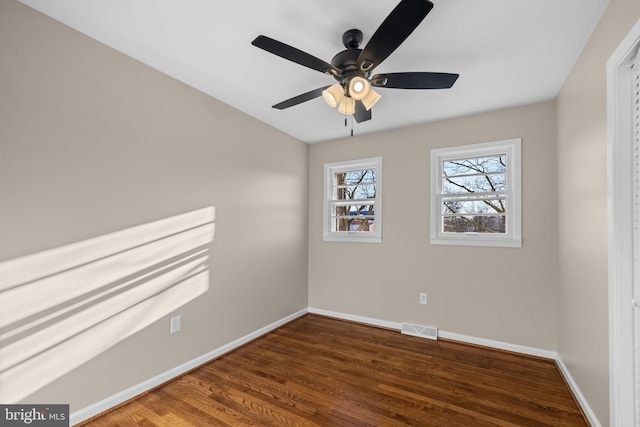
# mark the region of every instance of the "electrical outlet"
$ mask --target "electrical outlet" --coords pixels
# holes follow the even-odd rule
[[[427,304],[427,294],[425,293],[420,293],[419,296],[419,300],[420,304],[424,304],[423,305]]]
[[[173,334],[179,332],[181,328],[181,316],[176,316],[171,318],[170,330],[170,334]]]

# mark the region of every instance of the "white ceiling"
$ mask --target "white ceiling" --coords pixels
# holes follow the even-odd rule
[[[285,110],[272,109],[272,105],[297,95],[336,82],[333,78],[270,54],[250,44],[261,33],[329,62],[335,54],[344,49],[340,39],[344,31],[356,27],[364,33],[364,45],[399,0],[370,1],[362,0],[251,0],[233,1],[209,0],[19,0],[24,3],[126,54],[305,142],[312,143],[349,136],[351,124],[345,129],[343,116],[318,98]],[[433,0],[435,6],[419,27],[375,72],[428,71],[459,73],[460,77],[451,90],[417,90],[379,89],[382,98],[372,110],[372,120],[354,125],[354,134],[364,134],[480,112],[554,99],[605,9],[609,0]]]

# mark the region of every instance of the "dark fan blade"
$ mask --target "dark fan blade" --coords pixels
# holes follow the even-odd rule
[[[324,89],[330,86],[325,86],[300,95],[294,97],[284,101],[272,106],[272,108],[278,109],[282,110],[299,104],[321,96]]]
[[[357,123],[360,123],[371,119],[372,115],[371,110],[366,110],[366,108],[361,100],[356,100],[355,103],[355,111],[353,115]]]
[[[371,85],[376,87],[406,89],[444,89],[451,88],[459,76],[458,74],[430,72],[406,72],[402,73],[391,73],[374,75],[371,79]]]
[[[376,67],[403,43],[406,39],[417,27],[431,10],[434,4],[427,0],[402,0],[382,23],[373,35],[359,56],[357,62],[357,66],[363,71],[369,71]]]
[[[255,46],[288,60],[304,66],[324,73],[330,75],[339,74],[339,70],[332,65],[320,59],[300,50],[268,37],[261,35],[251,42]]]

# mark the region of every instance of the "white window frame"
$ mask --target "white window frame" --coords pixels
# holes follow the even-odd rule
[[[370,158],[346,161],[328,163],[324,164],[324,173],[323,236],[324,241],[381,243],[382,239],[382,157]],[[332,217],[334,194],[334,177],[336,173],[364,169],[376,169],[376,195],[373,200],[374,206],[374,222],[375,226],[373,232],[339,232],[332,229]]]
[[[430,238],[431,244],[437,245],[488,246],[493,247],[515,247],[520,248],[522,244],[521,219],[521,138],[511,139],[437,149],[431,150],[431,193]],[[507,200],[506,233],[455,233],[443,232],[441,227],[442,219],[441,199],[442,195],[442,166],[444,161],[494,155],[506,154],[507,172]]]

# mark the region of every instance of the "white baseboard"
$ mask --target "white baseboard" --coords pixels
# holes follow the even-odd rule
[[[303,309],[256,331],[218,348],[210,352],[140,383],[89,406],[81,409],[70,414],[70,425],[74,425],[108,410],[164,383],[243,345],[293,320],[306,314],[309,310]]]
[[[568,384],[586,416],[591,426],[592,427],[602,427],[602,425],[599,421],[573,378],[570,373],[568,369],[560,357],[558,356],[556,359],[556,363],[563,376]]]
[[[474,337],[438,330],[438,338],[447,339],[503,350],[555,360],[558,354],[554,351],[540,349],[497,341]],[[396,322],[391,322],[378,319],[352,315],[309,307],[308,312],[312,313],[361,323],[393,329],[401,330],[402,323]]]
[[[555,351],[541,349],[480,338],[438,330],[438,336],[443,338],[512,352],[555,360],[558,367],[561,373],[570,387],[592,427],[601,427],[601,425],[587,401],[574,380],[566,366]],[[309,307],[308,312],[312,313],[340,319],[353,321],[366,324],[393,329],[401,330],[401,323],[385,321],[378,319],[352,315]]]
[[[383,321],[383,320],[348,314],[309,307],[308,310],[309,313],[346,320],[357,322],[374,326],[382,327],[390,329],[394,329],[401,330],[401,323],[395,322]]]
[[[554,351],[525,346],[487,339],[474,337],[460,334],[443,331],[438,330],[438,336],[444,339],[448,339],[476,345],[518,353],[528,355],[540,357],[555,360],[558,354]]]

